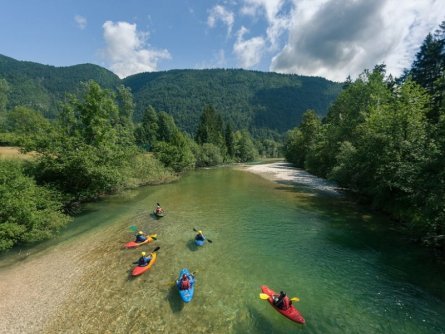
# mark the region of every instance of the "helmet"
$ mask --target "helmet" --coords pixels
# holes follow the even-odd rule
[[[185,274],[183,274],[182,279],[186,279],[187,277],[187,275]]]
[[[141,235],[145,233],[143,231],[139,231],[138,234]]]
[[[141,255],[144,256],[146,255],[146,252],[141,252]]]
[[[200,234],[202,234],[202,231],[200,230],[197,232]]]

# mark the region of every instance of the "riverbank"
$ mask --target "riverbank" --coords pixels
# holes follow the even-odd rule
[[[340,195],[340,188],[333,182],[315,176],[301,169],[293,167],[291,163],[281,161],[272,163],[253,165],[244,165],[240,166],[240,169],[257,174],[267,179],[278,183],[282,183],[292,185],[298,185],[302,187],[307,187],[307,189],[315,190],[327,193],[331,195]]]

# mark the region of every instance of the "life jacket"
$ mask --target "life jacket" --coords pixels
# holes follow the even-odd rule
[[[290,300],[288,296],[285,296],[283,299],[283,300],[282,304],[281,309],[286,310],[290,307],[291,303],[290,305]]]
[[[190,280],[188,279],[184,280],[181,280],[180,285],[180,290],[186,290],[190,289]]]
[[[151,257],[145,257],[143,256],[139,258],[138,263],[139,266],[147,266],[151,260]]]
[[[204,235],[200,234],[197,234],[195,238],[196,240],[200,240],[204,241],[205,239]]]
[[[284,296],[284,297],[280,299],[280,296],[276,296],[278,297],[274,297],[274,303],[279,309],[286,310],[290,307],[290,300],[288,296]]]
[[[147,240],[147,237],[143,235],[137,235],[136,237],[136,241],[134,242],[138,243],[143,242]]]

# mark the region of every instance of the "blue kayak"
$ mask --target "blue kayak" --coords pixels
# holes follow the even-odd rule
[[[205,240],[199,240],[195,239],[195,244],[198,246],[203,246],[205,242]]]
[[[176,285],[179,291],[179,294],[182,300],[187,303],[191,301],[193,297],[194,293],[194,289],[195,281],[194,276],[190,273],[188,269],[185,268],[180,271],[179,276],[176,282]],[[189,277],[190,283],[190,288],[186,290],[180,290],[180,281],[183,274],[185,274]]]

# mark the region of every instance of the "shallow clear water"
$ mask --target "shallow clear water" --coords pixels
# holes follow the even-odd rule
[[[358,207],[341,197],[320,193],[307,188],[271,182],[256,175],[227,168],[195,171],[173,184],[143,188],[101,202],[88,205],[88,209],[56,240],[36,246],[32,251],[35,256],[50,257],[54,248],[69,249],[74,266],[83,264],[88,266],[79,278],[69,284],[72,293],[57,309],[44,326],[45,333],[272,333],[304,332],[309,333],[445,333],[445,268],[430,262],[427,253],[400,239],[384,218]],[[297,296],[302,300],[295,305],[306,319],[307,325],[295,324],[278,313],[265,301],[259,299],[260,287],[264,283],[276,291],[285,290],[290,296]],[[175,279],[183,266],[196,272],[195,296],[191,303],[183,304],[174,286]],[[157,262],[150,271],[137,278],[130,278],[129,273],[141,250],[151,250],[160,245]],[[121,245],[132,239],[131,225],[158,235],[158,240],[137,250],[124,250]],[[213,241],[200,248],[193,245],[194,227],[201,230]],[[0,259],[0,273],[11,269],[10,263],[21,255],[12,254]],[[150,214],[156,202],[160,202],[167,212],[165,217],[157,220]]]

